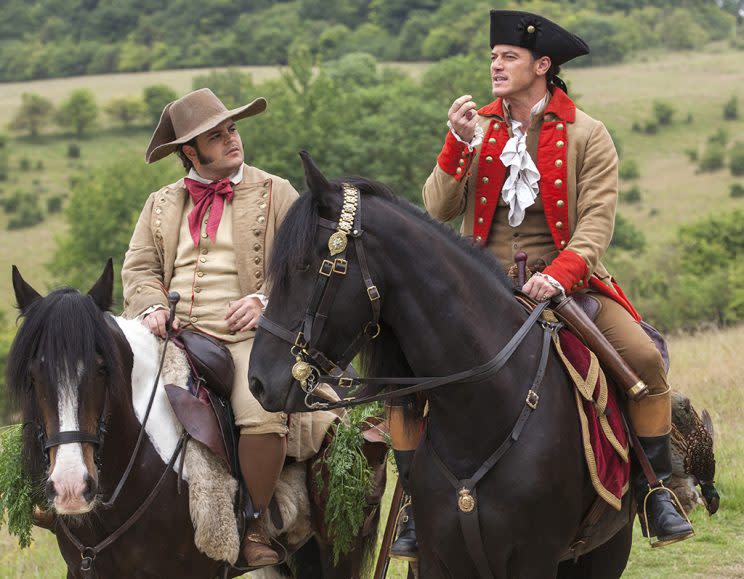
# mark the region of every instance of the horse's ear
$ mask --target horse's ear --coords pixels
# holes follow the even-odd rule
[[[330,183],[317,166],[310,155],[306,150],[301,150],[299,154],[301,158],[304,170],[306,183],[316,203],[320,207],[331,207],[329,201],[335,197],[332,187]]]
[[[22,314],[26,313],[29,306],[33,304],[36,300],[41,299],[42,296],[23,279],[17,267],[13,264],[12,269],[12,280],[17,304]]]
[[[97,306],[103,311],[107,311],[111,308],[113,301],[113,285],[114,283],[113,262],[112,258],[109,258],[100,277],[95,283],[88,293],[93,299]]]

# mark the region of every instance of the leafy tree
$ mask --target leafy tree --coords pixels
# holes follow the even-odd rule
[[[106,105],[105,110],[108,115],[114,120],[119,123],[126,129],[141,119],[145,110],[144,103],[140,97],[134,96],[129,97],[122,97],[113,99]]]
[[[150,192],[155,191],[178,178],[177,164],[165,161],[152,165],[145,165],[140,158],[127,158],[94,170],[74,184],[64,215],[68,226],[66,231],[58,241],[56,252],[48,268],[56,277],[59,282],[76,287],[81,287],[91,279],[95,279],[106,259],[112,256],[117,264],[121,264],[138,217]]]
[[[744,175],[744,142],[736,142],[731,149],[729,153],[729,167],[732,175],[736,176],[740,176]]]
[[[143,98],[146,116],[149,120],[152,126],[157,125],[163,110],[167,104],[177,99],[178,95],[172,88],[167,85],[161,84],[145,87],[143,94]]]
[[[723,111],[723,116],[724,120],[738,120],[738,100],[736,95],[734,95],[725,103]]]
[[[0,132],[0,181],[4,181],[7,180],[9,173],[9,160],[8,149],[7,144],[8,140],[6,135]]]
[[[726,152],[724,146],[719,143],[711,142],[706,148],[700,160],[699,167],[702,172],[711,172],[724,168],[725,156]]]
[[[611,243],[611,247],[631,251],[640,252],[645,249],[646,241],[644,234],[629,221],[618,214],[616,217],[615,226]]]
[[[76,89],[70,95],[61,105],[57,115],[57,123],[63,127],[69,127],[73,129],[77,136],[81,136],[95,125],[98,117],[98,107],[96,103],[94,94],[88,89]]]
[[[200,75],[193,78],[192,87],[195,90],[202,88],[210,88],[223,102],[229,108],[235,108],[246,104],[257,97],[257,91],[252,78],[251,74],[242,72],[237,69],[229,69],[224,71],[212,71],[205,75]]]
[[[689,11],[679,8],[674,10],[663,19],[658,27],[660,36],[664,45],[673,50],[683,50],[699,48],[708,38],[706,31],[698,23],[693,15]]]
[[[664,101],[656,100],[653,103],[654,118],[655,117],[659,125],[668,125],[672,124],[672,120],[675,112],[674,108],[671,104]]]
[[[37,137],[45,124],[53,118],[54,112],[54,106],[50,100],[36,93],[22,93],[22,103],[20,108],[11,122],[10,127],[14,130],[28,133],[32,137]]]

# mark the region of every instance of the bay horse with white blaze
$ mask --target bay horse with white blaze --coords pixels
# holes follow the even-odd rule
[[[87,295],[70,288],[59,289],[42,298],[13,267],[13,286],[23,321],[8,356],[7,383],[13,398],[19,403],[23,414],[25,471],[35,484],[37,504],[45,504],[52,515],[60,552],[68,567],[67,579],[144,579],[172,577],[202,579],[239,576],[245,572],[208,557],[197,548],[189,501],[191,481],[184,469],[183,493],[178,485],[180,455],[184,448],[182,430],[173,420],[158,366],[162,343],[137,321],[112,316],[113,267],[110,259],[101,276]],[[333,565],[330,546],[314,538],[310,512],[304,514],[303,538],[287,564],[252,572],[252,577],[314,579],[359,577],[361,555],[358,548]],[[138,451],[137,443],[150,393],[154,402]],[[228,520],[232,515],[232,498],[228,492]],[[298,476],[304,489],[306,473]]]
[[[297,411],[319,406],[312,390],[317,382],[335,377],[360,350],[366,379],[333,378],[336,382],[360,385],[359,399],[379,398],[372,386],[387,385],[398,392],[427,387],[429,411],[425,436],[415,455],[411,477],[420,553],[420,576],[429,579],[588,577],[620,578],[627,561],[631,543],[632,516],[627,495],[619,512],[609,509],[605,526],[590,552],[576,550],[575,538],[596,497],[585,465],[572,384],[553,349],[546,346],[549,329],[533,322],[515,300],[502,266],[490,253],[472,245],[410,204],[395,197],[384,185],[355,177],[329,183],[305,152],[301,152],[308,189],[295,204],[278,232],[269,269],[271,296],[255,339],[249,374],[251,390],[268,411]],[[463,522],[464,513],[474,513],[475,525]],[[473,484],[458,490],[462,480]]]

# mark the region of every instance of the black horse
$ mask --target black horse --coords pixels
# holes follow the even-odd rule
[[[360,349],[366,377],[407,377],[447,376],[484,366],[523,328],[528,329],[525,338],[503,368],[427,391],[429,411],[426,434],[413,462],[412,487],[420,550],[420,574],[426,578],[472,578],[620,577],[630,551],[632,520],[626,495],[622,512],[609,511],[612,529],[597,541],[601,545],[575,560],[568,557],[581,523],[596,499],[584,461],[572,386],[557,356],[550,350],[538,399],[527,400],[536,407],[517,440],[482,478],[476,488],[480,533],[465,539],[458,518],[459,504],[466,510],[474,505],[474,493],[462,503],[446,469],[458,480],[468,479],[513,432],[539,364],[545,334],[538,324],[525,324],[527,315],[515,300],[502,266],[490,253],[472,245],[410,204],[395,197],[384,185],[359,178],[328,182],[306,153],[302,153],[308,190],[294,205],[278,233],[269,271],[271,298],[255,340],[249,374],[251,390],[267,410],[306,410],[307,390],[314,385],[313,364],[334,375]],[[484,562],[471,554],[474,539],[482,542]],[[332,291],[325,291],[324,277],[337,277]],[[328,255],[346,245],[341,260]]]
[[[135,450],[146,400],[156,381],[160,344],[140,323],[108,315],[112,300],[113,268],[110,260],[102,275],[87,295],[66,287],[43,297],[25,282],[16,268],[12,271],[15,295],[23,320],[8,357],[7,382],[11,393],[21,406],[25,426],[24,451],[26,473],[36,482],[37,500],[47,504],[60,552],[68,566],[68,578],[144,579],[173,577],[203,579],[244,574],[202,554],[195,544],[195,530],[190,516],[188,485],[180,493],[177,482],[178,461],[168,465],[169,457],[178,457],[178,431],[167,428],[161,376],[144,440],[117,499],[110,500]],[[286,565],[253,573],[253,577],[292,577],[310,579],[359,577],[364,551],[357,548],[333,566],[331,545],[312,536],[291,558],[292,570]],[[375,539],[377,518],[370,520],[370,536]]]

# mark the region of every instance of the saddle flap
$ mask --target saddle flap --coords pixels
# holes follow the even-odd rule
[[[230,398],[233,385],[235,371],[234,362],[231,354],[227,347],[218,340],[204,333],[191,330],[182,330],[178,336],[178,340],[183,346],[195,371],[199,377],[203,378],[207,385],[222,397]]]
[[[192,394],[188,391],[174,384],[166,384],[165,389],[172,408],[178,419],[190,436],[208,447],[219,459],[223,461],[229,472],[232,471],[220,426],[214,410],[208,399],[204,400]]]

